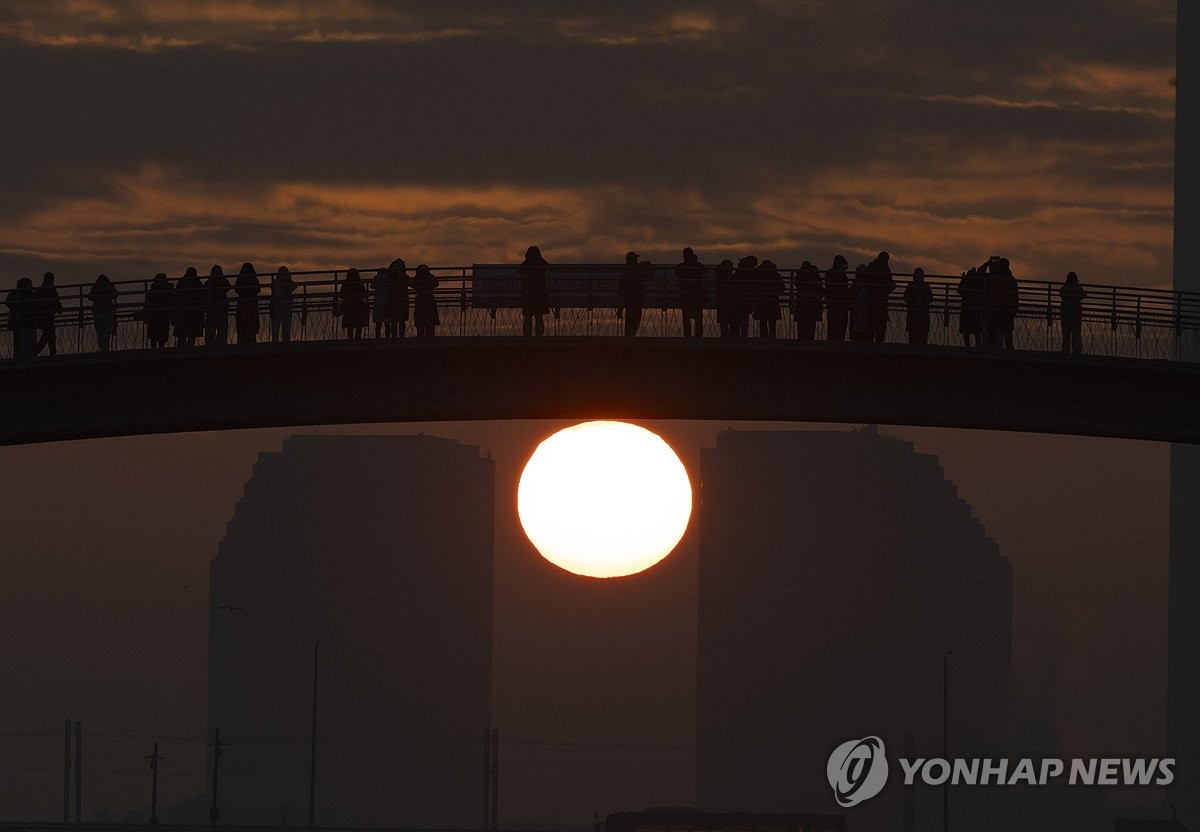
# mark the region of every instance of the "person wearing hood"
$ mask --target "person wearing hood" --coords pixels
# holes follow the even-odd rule
[[[147,335],[151,348],[157,349],[165,348],[170,335],[170,329],[174,302],[172,286],[165,273],[157,273],[145,293],[142,317],[147,329]]]
[[[247,261],[241,268],[234,285],[236,297],[236,306],[235,319],[238,344],[255,344],[260,329],[258,297],[262,289],[255,267]]]
[[[805,260],[794,276],[794,295],[792,301],[792,311],[796,326],[796,336],[798,340],[811,341],[816,338],[816,326],[821,316],[821,298],[822,294],[821,275],[816,266]]]
[[[757,270],[757,289],[754,306],[754,318],[758,321],[759,338],[775,339],[777,335],[777,323],[781,319],[780,298],[786,288],[776,265],[770,259],[762,261]]]
[[[225,345],[228,341],[229,319],[229,300],[228,295],[232,285],[219,265],[214,265],[205,284],[207,303],[205,326],[205,346]]]
[[[271,292],[269,302],[272,343],[290,343],[294,303],[294,295],[297,285],[286,266],[281,266],[273,277],[271,283]]]
[[[522,298],[523,332],[525,336],[544,336],[545,330],[544,315],[550,312],[549,293],[547,274],[549,264],[542,255],[538,246],[528,246],[524,260],[516,271],[522,276]]]
[[[118,291],[107,275],[101,273],[89,289],[87,296],[92,305],[93,324],[97,340],[98,352],[104,354],[109,352],[114,331]]]
[[[925,280],[925,274],[923,268],[916,268],[913,273],[913,277],[903,294],[906,311],[906,325],[909,345],[927,345],[930,328],[930,313],[933,301],[933,290]]]
[[[693,249],[688,247],[682,250],[682,262],[678,264],[675,273],[678,282],[680,302],[683,324],[683,333],[685,338],[703,338],[703,313],[705,302],[705,294],[703,279],[705,271]]]
[[[827,339],[831,341],[845,341],[850,318],[854,307],[854,294],[847,275],[848,263],[844,256],[836,255],[830,269],[825,273],[825,294],[827,310]]]
[[[7,327],[13,334],[13,359],[34,358],[34,348],[36,344],[36,329],[33,305],[34,285],[29,277],[21,277],[17,282],[14,288],[7,293],[4,303],[7,308]]]
[[[1079,281],[1077,274],[1072,271],[1067,275],[1065,283],[1059,288],[1060,302],[1060,315],[1062,331],[1062,352],[1077,355],[1082,354],[1082,339],[1081,335],[1083,311],[1083,300],[1088,296]]]
[[[439,282],[427,264],[419,264],[412,279],[414,323],[418,337],[429,338],[434,337],[436,328],[440,323],[436,292]]]
[[[204,335],[205,313],[207,302],[207,292],[194,267],[189,267],[175,285],[173,297],[173,318],[176,341],[178,346],[194,346],[197,339]]]
[[[639,255],[631,250],[626,256],[618,281],[618,293],[624,320],[624,336],[631,338],[637,336],[642,317],[645,294],[643,267],[639,264]]]

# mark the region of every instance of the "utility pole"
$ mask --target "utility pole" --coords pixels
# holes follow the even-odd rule
[[[82,790],[81,786],[82,772],[82,758],[81,745],[82,729],[81,722],[76,721],[75,726],[75,816],[76,825],[81,823],[82,805]]]
[[[64,763],[63,784],[63,825],[68,824],[70,820],[70,789],[72,721],[68,718],[65,723]]]
[[[313,661],[312,714],[310,752],[309,816],[309,829],[314,829],[315,813],[315,793],[317,734],[317,704],[319,653],[319,640],[314,642]]]
[[[491,764],[490,768],[491,782],[491,827],[493,831],[498,829],[498,758],[499,740],[498,729],[493,728],[491,736]]]
[[[222,748],[229,744],[221,742],[219,728],[214,728],[214,741],[210,744],[213,748],[213,771],[212,794],[212,802],[209,813],[210,827],[215,832],[216,826],[219,819],[218,791],[219,775],[219,760],[222,754]]]
[[[490,796],[491,764],[491,730],[490,726],[485,725],[482,744],[483,754],[483,787],[482,791],[483,803],[482,822],[481,829],[485,832],[490,828]]]
[[[943,758],[950,764],[948,748],[948,724],[949,702],[948,673],[948,661],[953,651],[946,651],[943,655]],[[948,787],[951,778],[947,778],[947,782],[943,784],[943,832],[948,832],[949,828],[948,801]]]
[[[150,825],[157,825],[158,821],[157,814],[157,796],[158,762],[162,759],[158,752],[158,743],[154,743],[152,754],[143,758],[150,760],[150,767],[152,776],[151,812],[149,822]]]
[[[916,790],[915,785],[905,785],[903,799],[902,832],[915,832],[916,826],[915,818],[916,814]],[[904,738],[905,744],[905,757],[909,760],[917,759],[916,746],[916,737],[910,733],[906,733]]]

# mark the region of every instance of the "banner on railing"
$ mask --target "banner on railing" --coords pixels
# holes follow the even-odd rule
[[[614,309],[622,306],[619,289],[621,266],[550,268],[547,272],[549,303],[552,308]],[[515,265],[472,265],[471,307],[484,309],[521,308],[523,304],[523,278]],[[680,307],[678,283],[674,266],[658,266],[643,279],[644,308],[676,309]],[[715,276],[711,270],[705,273],[703,279],[707,306],[711,306],[715,289]]]

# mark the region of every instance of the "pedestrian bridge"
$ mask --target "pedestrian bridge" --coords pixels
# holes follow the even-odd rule
[[[284,348],[228,347],[220,350],[144,351],[0,364],[0,445],[185,431],[407,421],[612,418],[795,421],[970,428],[1200,443],[1200,364],[1046,353],[869,344],[579,337],[474,337],[292,344]]]
[[[711,267],[705,275],[704,339],[684,339],[674,266],[646,271],[641,337],[624,339],[618,292],[619,266],[551,266],[546,338],[522,338],[521,281],[514,265],[434,268],[439,325],[435,338],[377,339],[370,323],[362,340],[347,341],[339,308],[346,272],[295,273],[297,288],[283,312],[292,327],[290,343],[271,343],[273,274],[258,274],[261,289],[249,302],[249,314],[260,323],[257,339],[247,344],[146,348],[145,302],[149,281],[119,281],[112,351],[99,354],[88,285],[58,286],[63,308],[55,315],[58,355],[0,361],[0,444],[184,431],[352,423],[453,420],[617,418],[810,421],[992,429],[1200,443],[1200,294],[1085,283],[1082,356],[1062,355],[1057,283],[1020,280],[1011,350],[965,348],[959,333],[964,299],[956,276],[930,276],[929,345],[908,345],[903,291],[911,277],[898,274],[889,303],[888,344],[828,342],[825,318],[818,322],[815,341],[799,341],[795,302],[806,292],[795,271],[782,270],[783,292],[770,300],[779,309],[779,339],[717,339],[717,292]],[[14,341],[0,313],[0,357],[10,357]],[[375,309],[369,268],[365,301]]]

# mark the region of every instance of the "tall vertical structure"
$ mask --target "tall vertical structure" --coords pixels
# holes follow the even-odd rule
[[[1171,449],[1168,650],[1167,748],[1178,757],[1177,776],[1170,800],[1181,809],[1181,817],[1192,827],[1200,821],[1200,651],[1200,611],[1195,597],[1200,588],[1200,462],[1200,446],[1175,444]],[[1200,138],[1200,11],[1195,0],[1177,0],[1174,247],[1174,289],[1182,291],[1200,291],[1200,158],[1196,155]]]
[[[312,723],[314,642],[320,640],[314,821],[320,826],[477,827],[484,779],[480,738],[491,717],[494,467],[475,447],[427,436],[375,437],[299,436],[285,441],[280,452],[261,454],[210,568],[208,722],[226,744],[220,760],[219,802],[221,823],[304,825],[308,820]]]
[[[713,811],[840,812],[824,771],[830,752],[845,741],[871,736],[883,737],[891,760],[905,753],[907,734],[914,737],[917,757],[942,756],[943,654],[951,650],[949,749],[951,756],[1008,756],[1013,571],[933,456],[915,452],[912,444],[867,430],[856,432],[725,432],[701,457],[696,796],[700,808]],[[883,795],[852,810],[855,830],[896,829],[904,816],[903,782],[894,775]],[[954,794],[951,805],[955,828],[989,828],[963,805],[973,796]],[[926,798],[917,807],[923,830],[942,808]]]

